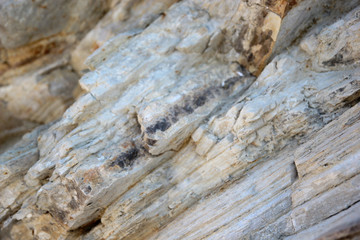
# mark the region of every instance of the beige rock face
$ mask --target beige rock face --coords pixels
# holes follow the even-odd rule
[[[74,101],[73,91],[77,85],[78,77],[69,64],[69,51],[75,44],[98,20],[110,7],[111,1],[88,0],[77,2],[64,0],[58,1],[41,1],[1,1],[0,6],[0,106],[1,111],[0,122],[0,142],[5,142],[5,139],[11,138],[15,139],[38,125],[59,119],[69,105]]]
[[[1,129],[4,143],[0,149],[0,235],[2,239],[328,239],[359,237],[359,218],[360,100],[359,1],[347,1],[346,5],[335,1],[287,1],[233,0],[219,1],[124,0],[120,1],[86,1],[79,3],[64,1],[60,9],[51,0],[43,13],[25,1],[18,10],[6,1],[0,5],[0,11],[9,11],[2,18],[7,19],[1,39],[2,53],[14,51],[13,66],[7,62],[0,80],[0,110],[4,109],[0,121],[6,122]],[[34,14],[44,14],[49,20],[47,25],[34,19],[22,24],[17,12],[25,8],[33,9]],[[64,42],[63,49],[51,47],[56,52],[46,52],[52,38]],[[65,21],[53,27],[50,18],[66,12]],[[21,50],[35,57],[28,63],[21,63],[18,57]],[[11,133],[17,136],[37,125],[41,125],[14,143]],[[30,52],[35,44],[43,44],[39,55]],[[21,33],[6,29],[17,25],[27,30]],[[78,75],[83,75],[79,82],[83,93],[75,93]],[[76,22],[73,15],[81,9]],[[43,28],[28,31],[29,26]]]
[[[76,47],[76,49],[72,52],[71,59],[72,66],[81,74],[81,71],[88,68],[84,63],[87,57],[93,52],[100,47],[110,39],[121,33],[125,33],[131,31],[138,33],[142,31],[156,19],[160,16],[163,17],[164,12],[177,0],[122,0],[119,4],[114,6],[98,23],[82,40]]]

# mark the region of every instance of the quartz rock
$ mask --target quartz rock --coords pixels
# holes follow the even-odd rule
[[[73,68],[82,75],[80,85],[84,93],[69,107],[58,121],[49,123],[60,115],[23,110],[27,105],[4,105],[26,121],[49,124],[37,128],[12,147],[0,154],[0,234],[5,239],[280,239],[309,239],[356,236],[358,223],[359,181],[359,124],[360,100],[358,34],[359,30],[358,1],[349,1],[344,7],[334,1],[286,1],[238,0],[134,1],[106,2],[111,10],[76,47],[71,53]],[[59,61],[50,66],[39,61],[39,66],[11,75],[10,69],[5,72],[7,81],[21,82],[10,86],[17,91],[30,84],[46,89],[41,99],[58,99],[65,106],[77,76],[69,67],[69,60]],[[24,99],[32,100],[38,95],[25,92]],[[14,97],[5,92],[2,98],[14,101]],[[49,113],[57,106],[49,100]],[[321,20],[313,21],[315,11]]]
[[[37,139],[41,132],[47,129],[49,125],[44,125],[34,129],[31,133],[25,134],[19,142],[18,142],[11,148],[1,155],[0,162],[0,187],[1,191],[0,198],[0,207],[1,211],[0,216],[0,221],[2,221],[11,214],[15,213],[22,204],[36,189],[33,189],[26,184],[24,180],[24,176],[29,169],[39,158],[39,151],[37,145]]]
[[[71,59],[72,66],[81,74],[81,71],[88,68],[84,63],[87,57],[97,49],[105,44],[110,39],[120,34],[135,30],[138,33],[145,29],[149,25],[160,16],[165,17],[164,12],[177,0],[135,0],[122,0],[119,4],[115,5],[81,41],[76,47],[76,49],[72,52]]]

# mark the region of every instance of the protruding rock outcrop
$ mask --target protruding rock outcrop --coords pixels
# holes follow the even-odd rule
[[[0,234],[6,239],[288,239],[310,239],[358,236],[358,203],[360,199],[359,174],[359,138],[360,60],[359,43],[360,23],[358,1],[347,1],[346,5],[335,1],[241,1],[197,1],[122,0],[118,1],[94,1],[92,6],[85,4],[84,9],[95,9],[83,24],[68,22],[60,29],[65,33],[70,25],[74,42],[66,42],[65,53],[52,54],[44,53],[44,58],[53,60],[37,64],[35,59],[27,70],[11,75],[12,69],[6,69],[3,76],[9,84],[0,88],[0,96],[6,103],[3,107],[18,121],[6,129],[28,123],[30,128],[45,123],[24,136],[13,146],[7,143],[0,157]],[[81,91],[76,88],[78,75],[82,75],[80,81]],[[107,14],[95,25],[103,12],[108,10]],[[41,39],[35,31],[31,39]],[[75,4],[64,1],[64,6]],[[17,98],[14,92],[23,94]],[[75,6],[68,14],[72,16]],[[26,87],[37,91],[26,91]]]

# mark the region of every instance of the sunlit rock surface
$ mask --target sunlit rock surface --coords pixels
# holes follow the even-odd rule
[[[2,127],[0,154],[0,236],[4,239],[320,239],[358,238],[360,233],[359,201],[360,197],[360,131],[360,12],[359,1],[297,1],[187,0],[181,1],[123,0],[119,1],[86,1],[79,3],[64,0],[61,8],[55,8],[55,1],[33,1],[37,7],[48,4],[43,13],[29,3],[21,2],[17,10],[8,2],[1,3],[0,11],[7,11],[0,23],[6,33],[1,37],[3,74],[0,78],[0,103]],[[66,20],[55,27],[32,18],[24,24],[18,14],[24,7],[50,18],[63,12]],[[42,43],[41,55],[31,54],[32,45]],[[19,61],[22,52],[35,55],[26,63]],[[28,31],[20,32],[6,30],[16,25]],[[63,44],[50,46],[48,41],[59,41]],[[13,48],[15,53],[13,60],[7,57]],[[27,28],[41,26],[41,31]],[[10,65],[9,60],[22,63]],[[81,10],[75,21],[73,15]],[[46,52],[46,46],[55,51]],[[25,131],[34,130],[20,137]]]

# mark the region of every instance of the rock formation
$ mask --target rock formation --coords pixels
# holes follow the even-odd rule
[[[85,0],[81,1],[57,0],[11,1],[5,0],[0,3],[0,231],[1,239],[294,239],[359,239],[360,232],[360,0],[288,0],[284,1],[258,0]]]

